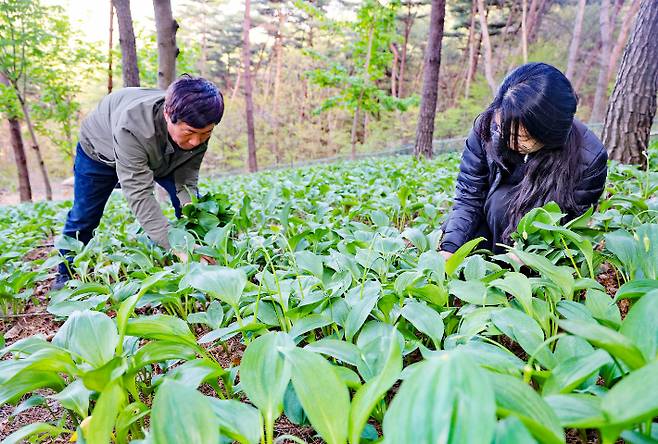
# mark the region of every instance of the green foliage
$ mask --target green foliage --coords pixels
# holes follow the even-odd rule
[[[91,244],[70,243],[77,254],[71,266],[77,277],[65,289],[49,294],[48,310],[66,319],[50,343],[39,336],[7,341],[0,360],[0,403],[16,405],[15,414],[44,402],[41,390],[50,389],[49,401],[61,404],[63,415],[19,430],[7,442],[76,433],[87,442],[161,442],[235,440],[241,443],[275,443],[276,422],[282,418],[309,425],[325,442],[435,442],[445,436],[445,442],[564,442],[564,428],[597,429],[606,444],[615,442],[619,436],[648,437],[656,414],[656,352],[658,341],[658,294],[652,278],[653,214],[645,210],[655,198],[651,177],[633,167],[611,165],[609,189],[616,195],[603,197],[601,208],[563,225],[561,210],[552,202],[529,213],[519,224],[511,250],[524,266],[505,255],[494,256],[478,247],[481,239],[471,240],[446,261],[437,251],[444,217],[451,205],[458,158],[448,154],[430,162],[399,157],[234,177],[204,184],[208,194],[186,209],[187,217],[169,233],[174,246],[190,251],[193,263],[173,263],[165,251],[147,244],[123,201],[111,198],[103,224]],[[34,243],[54,232],[65,206],[43,205],[10,208],[0,218],[0,244],[6,247],[0,258],[9,310],[16,291],[29,294],[56,261],[51,259],[31,264],[22,259]],[[604,260],[622,275],[617,299],[628,299],[631,307],[623,320],[616,302],[597,281]],[[196,264],[202,254],[210,256],[222,265]],[[209,215],[214,217],[212,224],[199,223]]]
[[[392,60],[392,54],[389,49],[389,45],[398,39],[395,29],[395,16],[399,3],[394,1],[384,6],[377,0],[368,0],[358,9],[355,22],[332,22],[324,16],[324,28],[330,27],[343,34],[354,32],[356,37],[354,41],[347,40],[345,46],[337,51],[350,55],[345,62],[337,61],[318,52],[309,51],[309,55],[323,62],[326,67],[308,71],[309,80],[322,88],[333,88],[339,92],[326,100],[314,111],[319,113],[335,107],[343,108],[354,112],[359,108],[370,114],[378,116],[381,111],[405,111],[409,105],[415,102],[416,98],[400,99],[389,95],[389,91],[381,89],[377,84],[384,76]],[[316,9],[310,12],[316,16],[323,13]],[[351,65],[346,61],[351,60]]]

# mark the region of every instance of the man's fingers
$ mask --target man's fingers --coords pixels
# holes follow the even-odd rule
[[[210,265],[216,265],[217,261],[213,258],[208,256],[202,255],[200,261],[203,263]]]

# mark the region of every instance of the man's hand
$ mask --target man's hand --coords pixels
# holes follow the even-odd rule
[[[175,256],[177,256],[181,262],[186,263],[187,263],[189,258],[187,253],[179,251],[174,251]]]
[[[180,251],[174,251],[174,253],[179,259],[182,263],[187,263],[189,260],[189,256],[187,253]],[[200,262],[205,264],[214,265],[216,264],[216,260],[214,258],[204,255],[200,255]],[[196,244],[195,243],[194,248],[195,249],[199,247],[200,246]]]

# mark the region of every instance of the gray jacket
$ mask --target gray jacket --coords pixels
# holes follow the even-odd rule
[[[207,148],[207,142],[191,150],[181,150],[169,138],[163,113],[165,92],[161,90],[141,88],[123,88],[104,97],[95,109],[82,122],[80,134],[80,144],[87,155],[96,160],[116,168],[117,175],[128,204],[149,237],[164,248],[170,248],[168,237],[169,223],[154,195],[154,179],[174,174],[177,196],[182,206],[191,201],[189,193],[196,193],[199,169]]]

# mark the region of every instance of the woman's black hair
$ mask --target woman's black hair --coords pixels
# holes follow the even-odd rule
[[[183,122],[197,129],[202,129],[211,124],[217,124],[221,121],[224,110],[224,102],[222,94],[212,82],[200,77],[194,77],[184,73],[168,87],[165,99],[165,109],[172,123]]]
[[[521,124],[530,136],[542,144],[542,148],[528,157],[525,173],[521,182],[513,188],[512,199],[507,211],[508,224],[502,237],[506,242],[526,212],[554,200],[566,214],[577,214],[579,210],[574,197],[574,189],[578,179],[581,138],[578,131],[573,125],[578,99],[568,79],[556,68],[545,63],[528,63],[517,68],[506,76],[490,106],[476,119],[476,128],[489,154],[508,172],[511,166],[522,161],[522,156],[519,152],[519,131]]]

